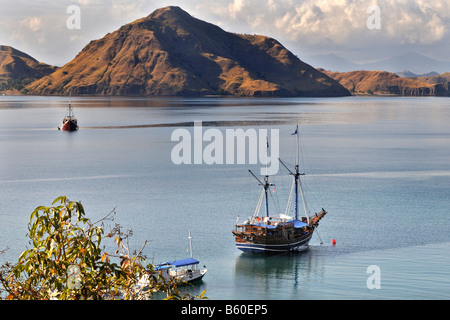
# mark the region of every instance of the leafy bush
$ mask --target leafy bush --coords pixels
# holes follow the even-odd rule
[[[64,196],[56,198],[51,207],[39,206],[32,212],[28,229],[31,247],[20,255],[17,264],[13,265],[7,262],[0,269],[0,300],[2,295],[7,299],[149,299],[157,292],[165,293],[165,299],[194,299],[189,294],[181,294],[178,288],[179,282],[175,280],[165,282],[163,278],[154,273],[152,265],[143,266],[145,258],[142,254],[145,244],[140,251],[131,253],[126,240],[133,234],[129,231],[124,233],[121,226],[115,225],[108,234],[104,235],[104,221],[111,219],[115,213],[115,208],[104,218],[94,223],[85,217],[85,212],[81,202],[72,202]],[[112,238],[118,248],[114,254],[103,252],[101,247],[103,239]],[[139,280],[146,273],[151,275],[149,284],[145,287],[138,285]],[[204,293],[198,298],[203,298]]]

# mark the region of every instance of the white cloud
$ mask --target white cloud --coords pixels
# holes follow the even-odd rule
[[[130,22],[148,14],[144,14],[142,9],[145,5],[145,1],[139,1],[117,0],[113,0],[109,6],[107,12],[110,17],[114,20],[119,21],[125,21]]]
[[[276,38],[290,49],[304,54],[335,53],[360,55],[362,59],[383,54],[387,57],[397,54],[405,53],[414,47],[415,51],[425,53],[436,52],[436,56],[441,56],[450,50],[450,37],[449,33],[450,23],[450,0],[444,0],[429,1],[423,0],[223,0],[221,5],[211,6],[209,1],[197,0],[195,10],[209,21],[217,24],[226,30],[235,32],[264,34]],[[380,7],[381,29],[368,29],[366,21],[371,14],[367,12],[367,8],[372,5],[376,5]]]
[[[450,3],[447,1],[441,1],[425,2],[420,0],[414,1],[404,1],[400,2],[401,6],[395,10],[393,4],[387,5],[383,8],[384,14],[386,20],[385,24],[388,37],[393,41],[403,44],[430,44],[442,41],[448,36],[448,28],[450,21]]]
[[[414,43],[428,43],[441,40],[448,35],[448,25],[450,21],[449,0],[441,0],[426,2],[422,0],[379,1],[365,0],[306,0],[302,1],[286,0],[235,0],[225,2],[226,5],[210,7],[206,4],[198,6],[202,11],[209,10],[221,21],[223,26],[246,25],[253,31],[266,30],[290,40],[305,41],[309,43],[330,42],[339,44],[371,37],[365,23],[369,16],[366,10],[369,6],[375,3],[380,7],[382,23],[381,32],[386,40],[396,42],[400,39],[405,42]]]
[[[41,18],[37,17],[29,17],[18,21],[19,25],[20,25],[28,29],[32,32],[36,32],[42,29],[42,22]]]

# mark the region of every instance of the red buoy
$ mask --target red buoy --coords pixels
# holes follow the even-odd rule
[[[336,245],[336,239],[333,239],[332,242],[333,245]]]

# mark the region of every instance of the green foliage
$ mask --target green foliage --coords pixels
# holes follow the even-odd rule
[[[30,241],[32,248],[21,253],[17,265],[5,264],[0,268],[0,283],[7,294],[6,299],[144,299],[151,298],[155,292],[161,292],[165,294],[167,299],[189,299],[194,298],[186,294],[182,295],[177,288],[179,283],[173,280],[166,284],[163,278],[152,272],[153,265],[144,266],[145,257],[141,253],[145,244],[139,252],[131,253],[127,243],[132,232],[123,233],[118,224],[105,236],[103,222],[116,213],[114,208],[106,217],[95,223],[86,218],[84,209],[80,202],[72,202],[63,196],[57,198],[50,207],[39,206],[32,212],[28,229]],[[103,239],[113,239],[118,249],[114,254],[102,251],[101,246]],[[150,275],[146,288],[137,284],[144,274]],[[198,298],[205,298],[204,293]]]
[[[23,88],[34,80],[36,80],[32,78],[20,78],[16,79],[9,79],[8,81],[0,83],[0,91],[3,91],[15,89],[19,91],[23,89]]]

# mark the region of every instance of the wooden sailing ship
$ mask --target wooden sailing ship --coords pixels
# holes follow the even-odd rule
[[[319,212],[311,215],[306,203],[300,177],[302,175],[299,171],[299,141],[298,126],[293,134],[297,135],[297,152],[296,163],[294,172],[289,169],[281,159],[279,161],[289,172],[293,177],[290,195],[286,209],[285,214],[269,215],[268,195],[270,184],[268,175],[264,176],[264,182],[259,179],[249,170],[263,188],[255,212],[251,218],[239,224],[236,222],[235,228],[232,232],[235,238],[235,243],[237,248],[245,252],[272,253],[278,253],[292,251],[302,251],[307,249],[310,240],[321,219],[328,213],[323,209]],[[265,199],[266,214],[263,218],[258,216],[263,199]],[[302,199],[305,215],[299,218],[299,194]],[[287,215],[290,210],[293,194],[295,203],[294,213],[294,217]]]

